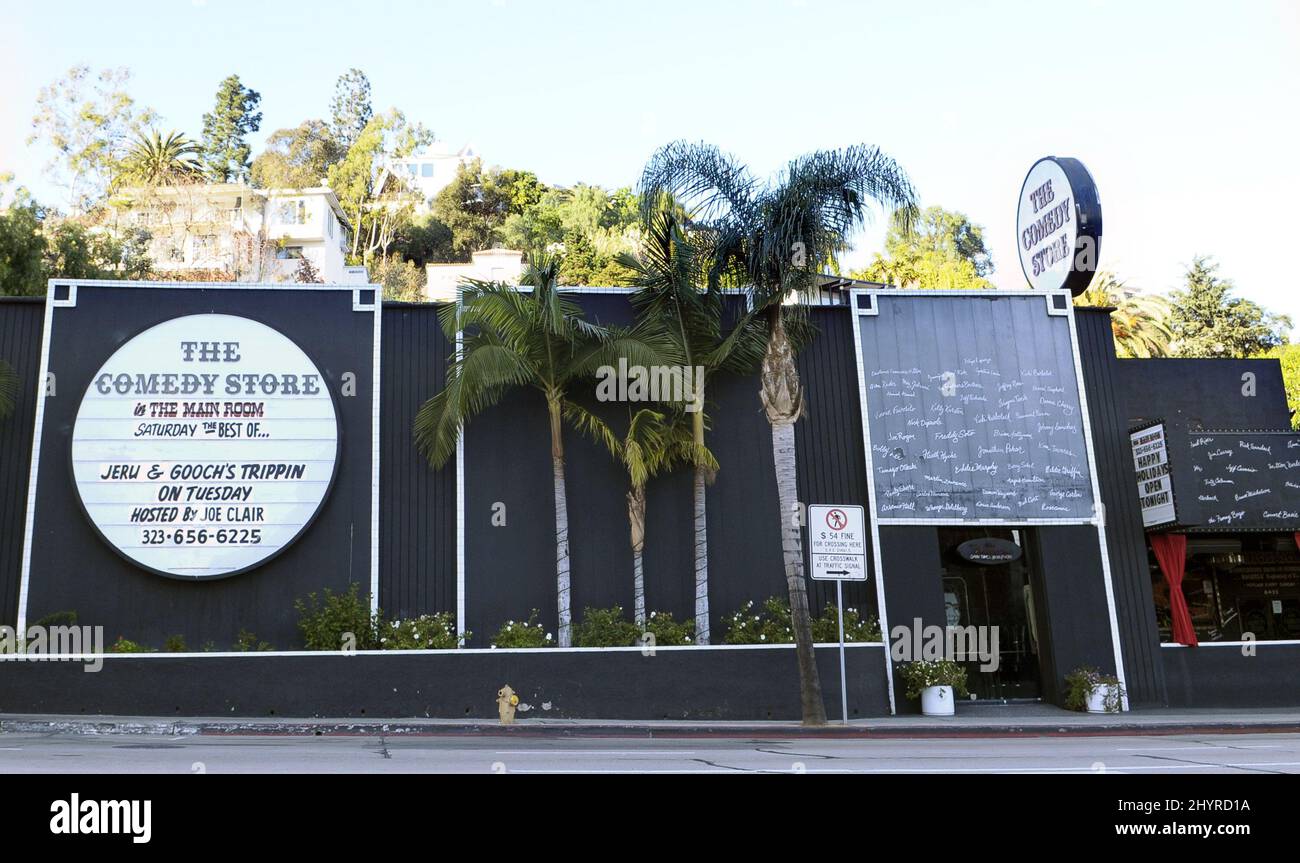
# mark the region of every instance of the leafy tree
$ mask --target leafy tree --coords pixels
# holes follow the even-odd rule
[[[199,161],[201,151],[198,145],[178,132],[172,131],[165,137],[155,130],[150,130],[148,135],[139,133],[123,159],[114,185],[119,187],[128,185],[150,187],[169,186],[195,182],[201,178],[203,169]]]
[[[1300,431],[1300,344],[1290,343],[1269,350],[1258,355],[1258,358],[1273,359],[1279,360],[1282,371],[1286,395],[1291,414],[1292,427]]]
[[[416,445],[434,467],[442,467],[454,453],[465,422],[495,404],[508,391],[518,387],[530,388],[544,399],[548,413],[555,513],[556,571],[559,646],[572,646],[569,534],[563,428],[587,412],[570,398],[573,386],[592,377],[603,364],[617,367],[620,356],[631,365],[653,366],[659,357],[652,344],[639,337],[587,322],[577,304],[561,295],[557,282],[561,262],[543,253],[533,253],[521,281],[533,287],[529,292],[504,283],[469,282],[460,305],[449,304],[442,313],[443,326],[449,338],[464,331],[462,353],[448,368],[445,387],[420,409],[413,428]]]
[[[1074,299],[1076,306],[1109,307],[1114,308],[1110,315],[1117,357],[1126,358],[1150,358],[1167,356],[1172,335],[1169,324],[1170,309],[1168,301],[1161,296],[1133,293],[1128,290],[1126,284],[1111,273],[1103,271],[1095,275],[1086,291]]]
[[[141,231],[130,231],[119,238],[104,232],[91,230],[79,223],[70,219],[43,227],[47,243],[44,255],[45,278],[102,279],[145,279],[152,271],[152,262],[148,256],[149,234]]]
[[[681,202],[692,215],[693,222],[710,234],[711,278],[731,277],[743,288],[767,320],[768,342],[761,369],[760,398],[772,429],[774,467],[780,505],[780,532],[800,674],[803,722],[813,725],[825,724],[825,713],[813,648],[798,511],[794,424],[804,412],[803,395],[786,318],[799,315],[799,308],[785,301],[815,289],[820,268],[832,255],[847,248],[849,235],[864,222],[874,202],[892,210],[906,227],[916,216],[915,193],[906,175],[894,161],[877,148],[862,145],[835,151],[821,151],[795,159],[773,180],[762,184],[742,165],[712,146],[676,141],[657,152],[644,171],[641,184],[642,208],[654,207],[666,194]]]
[[[346,148],[342,146],[325,123],[319,120],[308,120],[294,128],[277,130],[268,137],[264,151],[253,160],[251,170],[251,182],[259,188],[309,188],[321,185],[327,176],[331,166],[341,160],[346,153]]]
[[[41,221],[44,217],[43,212],[25,189],[19,189],[11,205],[0,211],[0,295],[30,296],[43,294],[46,288],[44,262],[46,242],[41,230]]]
[[[311,261],[309,257],[304,255],[299,260],[294,275],[294,282],[301,284],[320,284],[324,281],[315,265]]]
[[[633,274],[631,282],[637,289],[632,301],[642,321],[661,330],[669,346],[664,355],[670,364],[702,371],[702,378],[695,379],[697,409],[689,412],[689,447],[682,458],[693,470],[693,509],[696,643],[710,644],[706,486],[714,481],[719,464],[706,445],[708,384],[715,372],[749,373],[755,369],[763,356],[767,330],[753,315],[742,315],[728,322],[719,286],[707,283],[707,260],[682,228],[683,213],[669,202],[664,202],[648,214],[637,255],[624,255],[619,259]]]
[[[250,168],[251,148],[246,139],[247,134],[259,131],[262,115],[257,109],[261,101],[261,94],[243,85],[238,75],[232,74],[222,81],[217,91],[214,110],[203,117],[202,151],[207,175],[212,182],[221,183],[241,181],[247,178]]]
[[[993,285],[986,278],[994,269],[990,254],[985,244],[982,227],[971,222],[964,214],[933,206],[924,210],[915,226],[909,227],[904,219],[894,218],[885,240],[885,256],[878,254],[867,268],[851,273],[852,277],[915,289],[991,289]]]
[[[6,419],[13,414],[16,405],[17,393],[19,384],[17,375],[13,368],[6,362],[0,359],[0,420]]]
[[[457,260],[468,261],[473,252],[493,247],[508,216],[525,212],[537,189],[536,177],[526,172],[513,171],[499,172],[484,169],[481,160],[475,159],[472,163],[459,165],[455,178],[434,198],[432,210],[434,217],[451,231],[453,252]],[[539,245],[524,248],[543,248]]]
[[[418,302],[423,300],[425,295],[426,273],[424,269],[407,260],[403,260],[398,254],[376,257],[370,268],[371,281],[382,286],[384,300],[407,302]]]
[[[359,69],[351,68],[337,79],[334,96],[331,103],[331,128],[334,141],[344,153],[356,142],[374,117],[371,99],[371,87],[368,77]]]
[[[63,78],[40,90],[28,144],[42,143],[51,147],[56,154],[45,170],[55,183],[66,190],[68,207],[77,212],[87,212],[104,200],[134,137],[158,118],[150,108],[138,107],[126,89],[131,74],[125,69],[107,69],[95,74],[85,65],[72,67]]]
[[[371,120],[350,147],[343,159],[329,168],[328,181],[354,226],[352,260],[361,260],[373,254],[386,255],[395,238],[397,230],[412,216],[416,199],[414,193],[402,186],[399,179],[382,169],[391,159],[405,156],[432,141],[432,134],[420,123],[409,123],[401,112],[394,109]]]
[[[429,263],[449,262],[454,258],[452,230],[428,213],[414,218],[397,233],[393,246],[393,252],[422,269]]]
[[[1286,332],[1292,324],[1288,317],[1267,312],[1252,301],[1231,296],[1234,289],[1233,281],[1218,277],[1219,266],[1206,256],[1196,256],[1186,272],[1184,288],[1171,293],[1170,327],[1173,338],[1170,346],[1172,355],[1180,357],[1249,357],[1286,343]]]

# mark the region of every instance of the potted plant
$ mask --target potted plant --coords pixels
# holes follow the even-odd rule
[[[911,699],[920,698],[923,714],[929,716],[952,716],[955,712],[955,696],[968,696],[966,669],[949,659],[931,661],[923,660],[906,663],[899,666],[899,672],[906,686],[906,696]]]
[[[1084,666],[1076,669],[1066,676],[1065,705],[1068,709],[1100,714],[1120,712],[1125,692],[1123,686],[1115,675],[1105,674],[1095,668]]]

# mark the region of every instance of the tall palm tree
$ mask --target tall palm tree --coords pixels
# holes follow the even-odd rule
[[[1084,293],[1074,299],[1077,306],[1111,307],[1115,310],[1110,315],[1117,357],[1126,358],[1150,358],[1167,356],[1173,336],[1169,323],[1170,306],[1166,298],[1156,295],[1136,293],[1129,290],[1125,282],[1109,272],[1102,271],[1097,273]]]
[[[593,377],[601,366],[617,366],[620,356],[631,365],[653,365],[659,357],[650,343],[631,333],[588,323],[576,303],[561,296],[557,283],[561,265],[560,258],[533,254],[520,282],[533,287],[531,291],[500,283],[467,281],[460,304],[447,306],[441,313],[441,324],[450,339],[463,332],[462,350],[448,369],[444,389],[426,402],[416,416],[414,431],[416,446],[435,467],[442,467],[453,454],[464,423],[499,400],[509,389],[527,387],[542,395],[548,412],[554,496],[556,543],[556,579],[559,646],[571,646],[571,625],[569,531],[563,441],[564,422],[587,413],[569,397],[572,387]]]
[[[794,159],[776,178],[762,183],[733,158],[710,145],[674,142],[654,154],[641,180],[643,206],[669,194],[692,210],[698,224],[711,234],[712,278],[730,276],[740,282],[767,321],[768,342],[761,369],[760,398],[772,430],[775,475],[780,505],[780,532],[800,674],[803,723],[825,724],[825,713],[813,649],[798,512],[794,424],[804,412],[803,396],[786,319],[800,311],[785,301],[813,288],[821,265],[848,246],[850,235],[865,222],[874,203],[898,214],[910,226],[917,214],[916,195],[904,171],[878,148],[861,145],[834,151],[820,151]]]
[[[682,228],[683,215],[672,201],[660,201],[644,221],[641,245],[636,256],[620,255],[619,262],[633,272],[633,302],[641,319],[661,329],[671,346],[673,364],[703,372],[694,377],[696,403],[689,412],[692,439],[686,460],[693,468],[693,513],[696,644],[710,644],[706,486],[713,482],[719,465],[704,442],[707,428],[706,396],[709,377],[721,370],[739,373],[754,371],[763,355],[766,338],[765,326],[752,313],[741,315],[729,322],[718,280],[707,279],[707,258]]]
[[[201,149],[198,144],[176,131],[169,132],[165,137],[156,130],[150,130],[148,135],[138,134],[125,155],[117,184],[153,187],[180,185],[200,181],[203,170],[199,160]]]
[[[18,379],[14,369],[6,362],[0,359],[0,420],[5,419],[12,414],[15,409],[18,385]]]

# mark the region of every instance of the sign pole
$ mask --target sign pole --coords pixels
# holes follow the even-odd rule
[[[849,720],[847,708],[847,695],[845,661],[844,612],[842,594],[842,579],[836,579],[837,606],[839,630],[839,654],[842,712],[843,721],[846,726]]]
[[[848,725],[847,686],[842,585],[845,580],[864,582],[868,580],[866,561],[866,527],[864,509],[859,505],[817,505],[809,505],[809,545],[811,577],[815,580],[834,580],[836,585],[839,638],[839,669],[840,673],[842,722]]]

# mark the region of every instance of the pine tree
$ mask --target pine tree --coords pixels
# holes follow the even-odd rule
[[[1208,257],[1196,256],[1186,273],[1184,289],[1173,292],[1170,297],[1172,308],[1169,323],[1172,334],[1171,355],[1181,357],[1248,357],[1286,343],[1286,331],[1292,326],[1289,318],[1268,312],[1252,301],[1231,296],[1234,286],[1232,281],[1218,277],[1219,266]]]
[[[359,69],[351,68],[336,81],[335,95],[331,103],[331,130],[338,145],[344,153],[356,141],[373,117],[373,110],[371,102],[371,86],[367,76]]]
[[[251,148],[246,139],[247,134],[258,131],[263,114],[257,110],[261,100],[260,94],[243,85],[238,75],[233,74],[222,81],[217,93],[213,112],[203,116],[202,152],[206,175],[211,181],[220,183],[243,181],[249,176]]]

